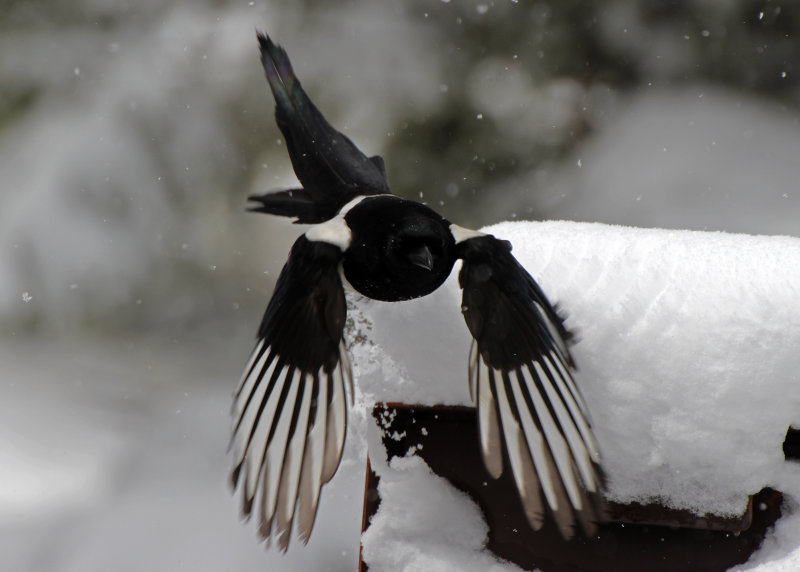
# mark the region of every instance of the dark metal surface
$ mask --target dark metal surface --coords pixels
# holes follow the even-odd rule
[[[783,445],[784,456],[788,460],[800,461],[800,428],[789,427]]]
[[[400,435],[399,439],[383,438],[388,458],[405,455],[411,447],[438,474],[472,497],[482,510],[489,526],[488,548],[499,556],[527,569],[538,569],[544,571],[643,571],[656,572],[723,571],[736,564],[745,562],[762,541],[767,530],[780,515],[782,496],[777,490],[765,489],[755,495],[740,518],[723,518],[712,515],[697,516],[687,511],[678,511],[657,505],[611,504],[609,512],[612,521],[600,525],[598,534],[591,538],[579,536],[569,542],[563,539],[551,521],[536,533],[530,528],[522,511],[509,469],[497,480],[492,479],[484,468],[478,444],[477,424],[474,409],[466,407],[426,407],[397,404],[377,404],[372,414],[387,434]],[[377,492],[378,478],[368,467],[363,528],[367,528],[380,503]],[[367,566],[362,564],[360,570],[366,572]]]

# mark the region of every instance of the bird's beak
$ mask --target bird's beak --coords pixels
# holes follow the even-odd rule
[[[423,245],[408,254],[408,260],[413,264],[430,271],[433,267],[433,257],[431,251],[427,246]]]

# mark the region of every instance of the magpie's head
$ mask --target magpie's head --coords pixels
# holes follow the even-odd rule
[[[353,233],[353,239],[344,256],[343,266],[346,278],[357,291],[371,298],[388,301],[404,300],[427,295],[440,286],[449,275],[455,260],[455,242],[449,230],[449,223],[434,211],[421,204],[392,197],[382,196],[364,200],[347,214],[346,220]]]
[[[401,280],[407,276],[409,282],[425,281],[429,275],[439,270],[445,261],[446,253],[448,246],[447,233],[442,233],[442,225],[435,219],[412,216],[400,221],[398,225],[388,229],[384,236],[384,251],[386,267]]]

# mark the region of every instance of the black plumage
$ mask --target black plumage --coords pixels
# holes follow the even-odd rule
[[[284,266],[258,332],[258,340],[234,397],[235,424],[232,444],[236,461],[231,481],[242,488],[243,512],[250,516],[258,500],[259,531],[267,540],[276,536],[282,549],[287,548],[293,523],[301,539],[307,542],[313,527],[321,488],[338,468],[346,431],[346,393],[352,397],[352,376],[343,333],[346,311],[342,274],[351,287],[364,296],[388,302],[421,297],[434,291],[447,279],[457,259],[463,261],[458,281],[463,291],[462,311],[473,340],[469,363],[469,388],[477,404],[481,447],[487,469],[495,478],[503,472],[503,455],[507,457],[530,525],[538,530],[549,510],[563,535],[570,538],[577,522],[588,535],[602,515],[604,482],[599,450],[588,420],[588,410],[571,374],[574,364],[568,345],[571,335],[539,286],[511,254],[511,243],[454,225],[425,205],[391,195],[382,158],[365,156],[348,138],[330,126],[304,92],[283,49],[258,32],[262,63],[276,103],[275,116],[302,188],[248,197],[257,204],[250,210],[291,217],[314,225],[297,239]]]
[[[291,161],[302,188],[249,197],[262,204],[252,209],[259,212],[296,217],[298,223],[319,223],[334,217],[339,209],[358,195],[390,194],[383,159],[379,157],[366,157],[351,140],[331,126],[307,96],[295,75],[288,57],[282,48],[273,44],[266,36],[258,34],[261,51],[261,61],[276,103],[275,119],[285,138]]]
[[[456,244],[446,220],[427,206],[390,195],[382,195],[374,197],[367,197],[345,215],[345,220],[352,233],[352,241],[343,256],[343,271],[350,284],[360,293],[371,298],[384,301],[397,301],[410,299],[426,295],[438,288],[449,277],[455,258]]]

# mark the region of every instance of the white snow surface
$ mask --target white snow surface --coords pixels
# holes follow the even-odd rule
[[[456,489],[444,479],[434,474],[420,457],[410,456],[391,460],[390,466],[379,469],[381,480],[378,487],[383,504],[371,521],[370,526],[362,537],[363,555],[371,570],[435,571],[440,572],[500,572],[520,569],[485,551],[488,529],[479,508],[466,494]]]
[[[499,224],[485,230],[513,242],[515,255],[568,317],[566,325],[580,336],[573,350],[580,369],[576,378],[587,400],[610,480],[610,497],[619,501],[658,501],[672,507],[723,515],[741,514],[748,496],[769,485],[785,492],[789,509],[754,560],[760,570],[789,570],[800,566],[797,502],[800,497],[800,464],[783,461],[782,443],[789,425],[800,424],[800,375],[798,369],[800,335],[800,238],[649,229],[571,222],[524,222]],[[359,300],[357,323],[372,342],[354,348],[359,386],[369,400],[429,404],[469,404],[466,370],[469,336],[460,314],[460,295],[455,272],[446,285],[432,296],[395,305]],[[375,462],[386,454],[373,438],[369,451],[381,480],[382,505],[374,521],[376,528],[363,537],[365,558],[382,570],[446,569],[471,569],[465,562],[479,548],[483,522],[473,523],[471,502],[462,500],[415,461]],[[472,559],[477,569],[487,569],[490,561]],[[462,504],[443,517],[448,504]],[[452,532],[442,522],[458,523]],[[433,523],[418,531],[420,521]],[[394,569],[389,563],[405,563]]]

